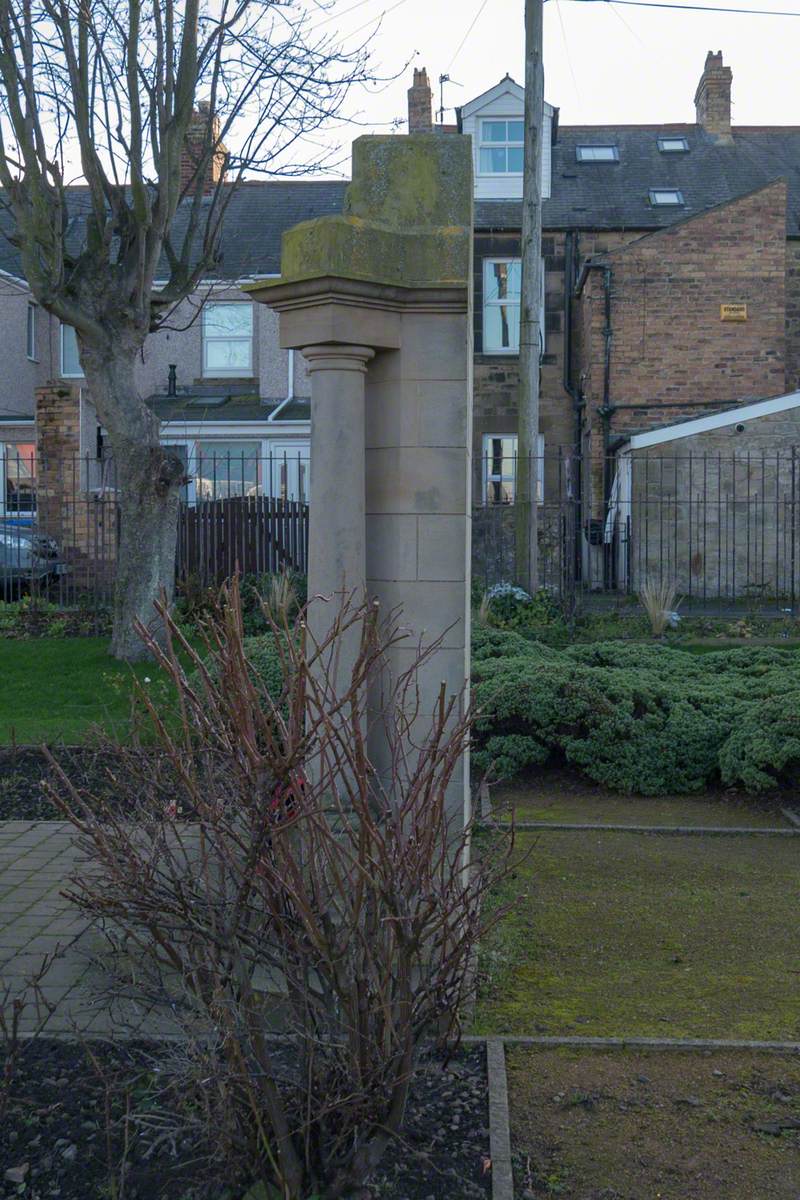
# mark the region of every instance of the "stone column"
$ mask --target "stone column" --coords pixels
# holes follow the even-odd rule
[[[331,596],[335,593],[356,591],[360,601],[366,582],[365,521],[365,385],[366,364],[374,355],[374,349],[355,345],[322,344],[302,348],[311,374],[311,486],[310,501],[314,514],[309,531],[309,561],[308,584],[309,595]]]
[[[363,600],[366,582],[365,447],[365,384],[366,364],[374,355],[374,349],[359,345],[324,343],[302,348],[311,376],[311,472],[310,505],[314,515],[309,528],[308,595],[328,598],[335,612],[342,596],[352,595],[356,605]],[[336,657],[330,659],[330,665],[335,671],[337,692],[347,690],[359,647],[359,630],[355,628],[342,640]],[[311,635],[321,641],[329,631],[330,621],[323,600],[310,605],[309,622]]]
[[[302,350],[312,370],[312,416],[309,595],[356,591],[376,600],[384,617],[397,612],[408,637],[385,657],[387,671],[395,677],[416,662],[418,645],[442,639],[417,674],[418,700],[408,738],[409,753],[427,733],[444,682],[447,698],[463,693],[469,674],[469,519],[470,506],[472,202],[471,154],[466,137],[434,133],[402,137],[365,137],[354,144],[353,175],[342,214],[304,223],[283,234],[281,279],[256,281],[247,287],[255,299],[280,312],[281,346]],[[392,768],[380,726],[378,695],[369,693],[365,701],[372,728],[369,750],[372,767],[389,779]],[[450,785],[447,802],[454,817],[469,814],[467,755]],[[314,600],[309,615],[313,633],[324,633],[333,608]],[[343,680],[352,653],[346,649],[338,678]]]

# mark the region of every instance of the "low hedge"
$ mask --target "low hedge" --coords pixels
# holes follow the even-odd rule
[[[699,791],[720,780],[757,791],[796,780],[800,774],[800,657],[780,650],[743,648],[696,656],[658,644],[644,645],[613,642],[574,646],[560,650],[532,643],[511,632],[477,628],[473,640],[473,703],[477,712],[474,759],[478,769],[492,769],[494,776],[511,777],[526,767],[561,756],[593,780],[618,790],[649,795]]]
[[[617,790],[645,795],[696,792],[718,782],[758,791],[800,781],[800,655],[790,651],[744,647],[697,656],[662,644],[607,642],[559,649],[533,642],[512,631],[477,626],[472,633],[472,699],[476,714],[473,760],[478,770],[491,770],[495,778],[511,778],[529,766],[563,758],[593,780]],[[280,657],[272,635],[246,638],[245,654],[274,696],[282,687]]]

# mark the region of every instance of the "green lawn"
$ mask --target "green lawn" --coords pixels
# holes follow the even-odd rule
[[[0,639],[0,743],[35,744],[60,741],[73,744],[84,740],[93,725],[102,725],[107,732],[123,736],[128,726],[133,678],[150,679],[152,688],[163,691],[167,686],[162,672],[151,662],[131,667],[112,660],[108,654],[109,638],[80,637],[63,639]]]
[[[525,856],[497,899],[515,905],[484,945],[480,965],[484,981],[476,1015],[476,1032],[521,1034],[800,1039],[800,947],[795,926],[800,895],[799,846],[794,839],[551,832],[518,835],[518,851]]]

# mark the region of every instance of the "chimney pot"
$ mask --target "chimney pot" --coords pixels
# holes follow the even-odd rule
[[[419,133],[431,133],[433,129],[432,106],[432,91],[430,86],[426,68],[414,69],[412,87],[408,89],[408,134]]]
[[[703,72],[694,97],[697,124],[719,141],[732,142],[731,123],[731,96],[732,72],[730,67],[724,66],[722,52],[708,51]]]

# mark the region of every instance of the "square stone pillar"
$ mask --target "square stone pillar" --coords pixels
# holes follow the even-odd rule
[[[409,639],[391,652],[396,672],[412,664],[418,647],[443,635],[441,646],[421,670],[421,720],[430,718],[443,681],[449,696],[464,690],[469,674],[472,355],[471,348],[472,188],[469,140],[457,135],[363,137],[354,144],[353,175],[342,216],[307,222],[284,234],[281,279],[251,285],[251,295],[280,312],[281,346],[302,351],[311,365],[312,406],[309,595],[330,595],[345,588],[376,597],[386,615],[399,607]],[[452,813],[469,812],[468,763],[451,788]],[[380,746],[375,746],[375,764],[380,770]]]

